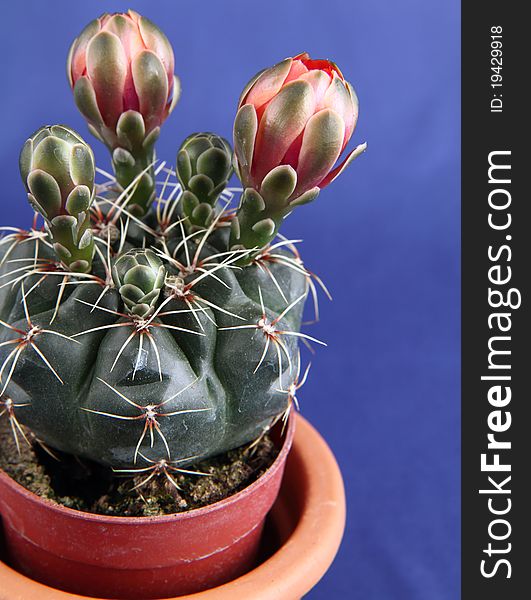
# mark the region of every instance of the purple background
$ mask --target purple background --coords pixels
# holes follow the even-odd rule
[[[361,105],[360,120],[352,143],[369,142],[369,149],[313,204],[295,211],[282,232],[307,241],[301,246],[307,265],[323,277],[334,295],[333,305],[322,299],[322,320],[310,333],[327,341],[330,347],[317,350],[308,383],[300,397],[303,413],[317,426],[334,450],[344,474],[348,498],[348,524],[342,548],[331,570],[309,596],[312,600],[348,598],[367,600],[447,600],[458,596],[460,551],[459,478],[460,425],[459,420],[459,151],[459,2],[427,2],[423,0],[247,2],[225,1],[76,2],[63,0],[4,2],[0,55],[2,59],[0,162],[2,189],[0,215],[3,224],[26,226],[30,218],[18,172],[18,152],[26,137],[42,124],[67,122],[93,143],[73,102],[66,81],[64,63],[70,42],[90,19],[102,12],[133,8],[144,13],[163,28],[176,49],[176,70],[183,84],[183,97],[164,128],[158,148],[159,156],[173,163],[179,142],[192,131],[211,130],[230,138],[236,102],[243,85],[257,70],[305,50],[316,58],[333,58],[357,90]],[[93,140],[100,167],[109,168],[108,153]]]

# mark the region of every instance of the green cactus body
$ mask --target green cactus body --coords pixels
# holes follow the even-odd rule
[[[89,458],[117,469],[136,469],[164,459],[183,466],[252,441],[289,407],[289,387],[294,383],[299,364],[297,337],[309,279],[302,269],[289,268],[280,262],[269,264],[270,274],[255,264],[239,269],[232,268],[237,255],[217,258],[221,250],[209,243],[227,244],[228,229],[222,235],[205,233],[207,237],[185,243],[180,235],[166,241],[170,261],[159,258],[160,250],[134,249],[113,258],[113,282],[91,281],[66,287],[58,307],[59,285],[56,277],[37,274],[29,274],[16,284],[0,288],[0,349],[2,397],[11,399],[17,421],[29,427],[39,439],[53,448]],[[52,245],[29,239],[12,250],[0,269],[0,281],[10,281],[13,261],[36,257],[38,261],[53,260],[54,253]],[[104,272],[101,260],[95,257],[93,271]],[[29,343],[23,338],[32,327],[35,333]],[[189,256],[193,264],[183,269]],[[272,274],[283,295],[273,283]]]

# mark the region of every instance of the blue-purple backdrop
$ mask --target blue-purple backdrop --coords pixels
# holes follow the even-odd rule
[[[230,138],[235,106],[242,87],[257,70],[305,50],[317,58],[333,58],[358,92],[361,106],[360,120],[352,142],[368,141],[369,148],[315,203],[294,212],[283,232],[306,240],[302,248],[308,266],[324,277],[334,296],[334,303],[322,302],[322,320],[311,332],[330,344],[316,353],[309,380],[301,396],[303,413],[319,428],[334,450],[344,474],[348,498],[348,524],[344,544],[332,569],[309,596],[312,600],[348,598],[366,600],[445,600],[458,597],[460,552],[459,477],[459,246],[460,126],[459,3],[418,0],[354,0],[245,2],[240,0],[179,2],[174,0],[84,2],[27,0],[2,4],[0,121],[1,223],[25,226],[31,218],[17,169],[18,152],[26,137],[42,124],[68,123],[90,139],[67,86],[64,64],[70,42],[90,19],[102,12],[133,8],[146,14],[164,29],[176,51],[176,70],[183,84],[183,97],[162,132],[158,155],[174,163],[177,145],[190,131],[211,130]],[[100,166],[109,166],[106,151],[93,141]]]

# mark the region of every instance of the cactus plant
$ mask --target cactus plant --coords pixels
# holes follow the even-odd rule
[[[64,126],[44,127],[30,137],[22,149],[19,166],[31,205],[45,220],[26,231],[10,228],[0,244],[0,415],[9,418],[15,438],[27,440],[26,430],[45,446],[91,459],[126,474],[186,471],[194,462],[253,441],[298,403],[296,394],[309,372],[301,367],[299,341],[323,343],[300,331],[305,297],[321,282],[304,265],[293,242],[277,236],[281,221],[297,205],[310,200],[343,169],[332,167],[351,136],[358,115],[355,96],[335,65],[303,55],[282,62],[255,78],[242,96],[234,130],[236,159],[227,141],[212,133],[194,133],[180,145],[175,172],[154,159],[154,144],[159,128],[177,100],[177,80],[173,78],[173,52],[164,35],[150,21],[132,12],[122,15],[105,15],[90,23],[73,45],[67,68],[75,99],[93,134],[110,147],[115,175],[95,187],[93,152],[76,132]],[[245,188],[238,208],[228,206],[233,192],[226,188],[235,163]]]

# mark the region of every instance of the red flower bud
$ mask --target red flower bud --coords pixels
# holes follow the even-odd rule
[[[273,169],[286,164],[289,168],[283,167],[282,174],[290,173],[296,180],[288,201],[292,202],[308,192],[305,201],[338,176],[348,163],[365,149],[365,144],[354,149],[338,167],[333,167],[352,136],[358,117],[358,99],[352,87],[344,78],[337,66],[328,60],[313,60],[306,53],[285,60],[255,76],[247,86],[241,96],[234,128],[234,145],[240,176],[245,187],[250,187],[262,193],[262,184]]]
[[[105,14],[87,25],[78,38],[72,44],[68,60],[67,71],[78,107],[88,121],[109,146],[115,146],[116,127],[121,115],[127,111],[139,112],[143,119],[145,135],[162,124],[171,111],[178,97],[178,81],[174,76],[174,57],[172,47],[164,34],[149,20],[130,9],[127,13]]]

